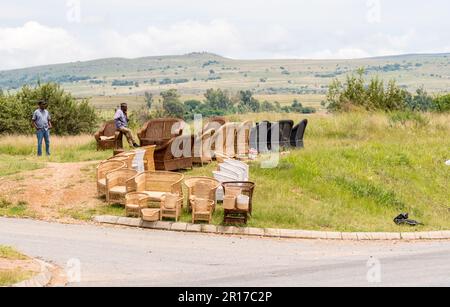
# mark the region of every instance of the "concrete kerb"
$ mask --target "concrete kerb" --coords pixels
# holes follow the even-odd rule
[[[284,229],[244,227],[228,226],[220,226],[204,224],[195,224],[176,222],[178,223],[168,222],[144,222],[136,218],[128,218],[109,216],[95,216],[93,222],[104,224],[160,230],[167,230],[179,232],[205,233],[209,234],[232,235],[261,237],[274,238],[299,239],[341,240],[360,241],[378,241],[382,240],[393,241],[403,240],[407,241],[420,240],[450,240],[450,231],[418,232],[389,232],[369,233],[359,232],[355,233],[347,232],[331,232],[311,231]]]

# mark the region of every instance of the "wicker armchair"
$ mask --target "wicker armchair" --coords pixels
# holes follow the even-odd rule
[[[121,169],[113,172],[109,172],[106,176],[106,188],[107,192],[106,195],[106,199],[109,204],[115,203],[125,205],[126,196],[127,192],[127,182],[135,176],[137,175],[137,171],[130,169]]]
[[[304,135],[308,124],[308,120],[306,119],[293,128],[291,136],[291,146],[294,147],[299,148],[303,148],[304,146]]]
[[[250,138],[251,130],[253,127],[254,123],[251,121],[246,121],[240,125],[237,131],[236,140],[236,153],[238,157],[241,157],[248,156],[250,147]]]
[[[269,150],[274,151],[282,150],[290,147],[291,137],[292,131],[295,123],[291,120],[283,120],[272,124],[268,134],[268,146]],[[273,139],[277,137],[279,139]]]
[[[237,132],[239,128],[239,124],[235,123],[228,123],[223,126],[214,134],[212,142],[212,146],[216,154],[224,155],[233,159],[236,155],[236,140]]]
[[[124,162],[129,170],[133,168],[133,161],[135,157],[136,154],[133,152],[125,152],[108,159],[108,161],[117,161]]]
[[[138,133],[138,137],[140,141],[140,145],[145,146],[156,145],[158,150],[158,148],[164,146],[168,143],[174,138],[183,134],[184,122],[180,119],[165,118],[163,119],[158,119],[152,120],[146,123],[143,127]]]
[[[193,203],[192,210],[192,223],[194,223],[197,221],[206,221],[209,223],[211,223],[214,210],[214,201],[207,199],[196,198]]]
[[[144,163],[145,171],[155,171],[155,166],[154,155],[156,147],[156,145],[152,145],[154,146],[147,146],[141,147],[141,149],[146,151],[144,158]]]
[[[118,149],[123,148],[123,134],[116,130],[115,123],[114,121],[105,122],[98,132],[94,134],[97,144],[97,150]]]
[[[203,133],[203,135],[195,137],[196,136],[192,136],[192,151],[193,163],[202,165],[211,163],[213,157],[212,144],[212,140],[215,130],[211,129]]]
[[[107,161],[100,163],[97,167],[97,189],[99,197],[104,196],[105,196],[107,192],[106,187],[106,175],[110,172],[112,172],[118,170],[127,168],[127,166],[124,162],[118,161]]]
[[[213,201],[214,210],[215,210],[216,200],[216,195],[217,189],[221,186],[220,182],[212,178],[206,177],[191,177],[193,178],[185,179],[184,183],[188,190],[188,202],[189,210],[192,210],[192,206],[196,198],[208,199]]]
[[[227,123],[227,120],[223,117],[212,117],[208,119],[208,121],[203,128],[203,133],[207,132],[207,131],[212,129],[213,131],[214,132],[218,130]]]
[[[157,171],[155,172],[145,172],[138,175],[133,178],[127,182],[127,193],[135,192],[139,192],[147,194],[152,202],[161,202],[165,194],[168,193],[178,194],[181,198],[183,196],[182,187],[182,182],[184,178],[184,175],[178,173],[170,172]]]
[[[148,208],[148,203],[150,199],[150,198],[147,194],[143,193],[139,193],[135,192],[136,193],[130,193],[126,194],[125,198],[125,202],[126,216],[133,217],[141,217],[141,210],[147,208]]]
[[[183,206],[183,197],[180,197],[179,194],[166,193],[162,199],[161,203],[160,212],[161,220],[164,218],[174,218],[177,223],[179,219],[180,218]]]
[[[174,171],[184,169],[191,169],[193,166],[193,160],[191,152],[192,145],[192,139],[190,135],[180,136],[171,140],[163,146],[157,147],[154,154],[155,158],[155,164],[156,170],[163,171]]]

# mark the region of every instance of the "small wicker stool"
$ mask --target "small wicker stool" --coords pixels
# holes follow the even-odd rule
[[[160,220],[161,216],[161,210],[159,209],[142,209],[141,212],[141,217],[143,221],[150,222],[155,222]]]

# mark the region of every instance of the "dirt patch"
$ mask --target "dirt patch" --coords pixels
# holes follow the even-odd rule
[[[5,177],[0,180],[0,198],[13,203],[24,202],[28,204],[30,210],[35,213],[37,218],[45,220],[54,220],[70,222],[71,218],[64,215],[63,212],[67,210],[80,209],[90,209],[100,205],[104,205],[104,201],[97,197],[97,192],[95,178],[95,168],[98,162],[83,162],[81,163],[48,163],[45,168],[27,172],[21,173],[20,177],[14,176]]]

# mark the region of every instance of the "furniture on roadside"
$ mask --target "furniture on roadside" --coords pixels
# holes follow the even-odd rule
[[[158,149],[164,146],[168,143],[174,138],[183,135],[184,123],[181,119],[165,118],[161,118],[148,121],[138,133],[138,137],[140,141],[140,146],[147,146],[156,145]]]
[[[291,137],[292,131],[295,123],[291,120],[282,120],[278,122],[272,123],[268,133],[268,149],[271,151],[281,151],[286,149],[290,147]]]
[[[145,171],[155,171],[155,167],[154,154],[156,147],[156,145],[152,145],[150,146],[145,146],[140,148],[140,149],[145,150],[144,161],[144,167]]]
[[[265,153],[269,152],[270,139],[269,134],[269,133],[272,123],[268,121],[264,121],[257,123],[256,126],[251,129],[250,136],[250,147],[251,149],[255,149],[260,153]]]
[[[195,224],[195,222],[200,221],[205,221],[209,223],[210,224],[212,220],[212,216],[214,211],[214,201],[209,199],[195,198],[192,205],[192,223]]]
[[[216,193],[217,189],[221,186],[219,181],[212,178],[206,177],[191,177],[193,178],[185,179],[184,183],[188,190],[188,207],[191,212],[193,204],[196,198],[206,199],[213,201],[213,210],[215,210],[216,202]]]
[[[126,216],[131,217],[141,217],[141,210],[149,207],[148,206],[148,205],[150,197],[146,194],[144,193],[132,192],[134,193],[130,193],[126,194],[125,198],[125,202]]]
[[[226,204],[224,202],[224,224],[247,224],[248,216],[252,214],[252,201],[255,185],[253,182],[226,182],[222,184],[225,193],[224,200]],[[235,208],[231,210],[233,202],[235,204]]]
[[[308,123],[308,121],[309,120],[305,119],[296,126],[292,130],[290,142],[292,147],[299,148],[304,148],[304,136]]]
[[[171,193],[166,193],[163,197],[161,202],[160,209],[160,216],[161,220],[165,218],[170,218],[174,219],[177,223],[181,215],[183,206],[183,197],[180,197],[179,193],[175,194]]]
[[[94,134],[97,144],[97,150],[118,149],[123,148],[123,134],[116,130],[115,123],[114,121],[108,121],[103,124],[99,131]]]
[[[164,145],[157,147],[154,154],[155,166],[156,170],[163,171],[173,171],[185,169],[193,169],[192,146],[192,137],[189,135],[183,135],[172,139]]]
[[[156,222],[160,220],[161,218],[161,211],[160,209],[152,208],[146,208],[141,210],[141,219],[146,222]]]
[[[214,133],[214,129],[209,129],[200,136],[192,136],[192,155],[194,164],[201,164],[201,166],[211,163],[213,158],[212,144],[212,140]]]
[[[225,156],[233,159],[236,155],[236,140],[237,132],[239,128],[239,123],[227,123],[221,127],[214,135],[212,140],[212,144],[214,149],[215,154],[219,156]]]
[[[104,161],[97,166],[97,190],[99,197],[104,196],[105,196],[107,192],[106,185],[106,175],[110,172],[111,172],[122,169],[126,169],[127,165],[123,162],[119,161]]]
[[[133,169],[133,161],[135,157],[136,154],[133,152],[126,152],[119,154],[108,159],[108,161],[117,161],[124,162],[127,166],[127,168],[132,169]]]
[[[127,187],[127,182],[131,179],[138,174],[137,171],[130,169],[120,169],[115,171],[107,173],[106,176],[106,199],[109,204],[113,204],[113,203],[125,205],[125,199],[127,192],[128,194]]]
[[[236,137],[236,157],[240,159],[244,159],[248,156],[250,148],[250,136],[254,123],[251,121],[247,121],[241,124],[240,124],[237,130]]]
[[[160,204],[163,198],[166,193],[170,193],[177,194],[181,197],[183,196],[182,186],[182,182],[184,178],[184,175],[178,173],[161,171],[154,172],[145,172],[137,175],[130,180],[127,184],[127,193],[135,192],[139,192],[147,194],[150,198],[150,202],[158,202],[158,208],[160,208]]]

